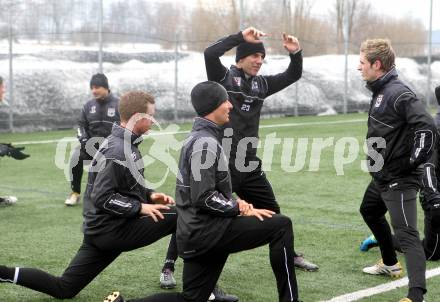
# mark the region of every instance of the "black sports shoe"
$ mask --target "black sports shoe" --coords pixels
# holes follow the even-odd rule
[[[234,295],[230,295],[224,292],[221,288],[216,285],[211,295],[208,300],[210,302],[210,301],[217,302],[235,302],[239,301],[239,298],[238,297]]]
[[[114,292],[108,296],[107,295],[107,299],[106,297],[103,302],[124,302],[124,300],[120,293],[121,292]]]

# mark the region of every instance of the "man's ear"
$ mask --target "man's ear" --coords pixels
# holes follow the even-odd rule
[[[382,64],[380,60],[376,60],[373,64],[374,69],[377,70],[377,71],[382,69]]]

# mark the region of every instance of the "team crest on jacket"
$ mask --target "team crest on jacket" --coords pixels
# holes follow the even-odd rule
[[[96,106],[92,106],[90,109],[90,113],[93,113],[91,114],[96,113]]]
[[[251,89],[254,91],[258,91],[259,89],[257,81],[252,81],[252,85]]]
[[[237,86],[241,86],[241,77],[233,77],[234,82],[236,85]]]
[[[375,108],[381,107],[380,106],[383,99],[383,94],[379,94],[376,99]]]
[[[114,117],[115,115],[115,108],[108,108],[107,116],[108,115],[110,117]]]

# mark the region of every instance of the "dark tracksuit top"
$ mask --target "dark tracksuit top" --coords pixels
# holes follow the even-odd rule
[[[435,124],[430,114],[426,111],[425,107],[412,90],[399,79],[395,68],[374,82],[366,84],[373,93],[369,111],[367,139],[379,137],[384,139],[386,143],[386,148],[381,148],[376,145],[372,145],[373,153],[369,152],[369,156],[374,162],[379,154],[383,159],[383,169],[370,172],[375,182],[383,189],[390,187],[397,181],[401,184],[417,188],[420,174],[416,168],[427,161],[432,154],[437,138]]]
[[[137,148],[143,138],[117,125],[114,125],[111,134],[102,145],[102,146],[92,162],[88,181],[83,210],[84,221],[83,230],[85,235],[93,235],[111,232],[115,229],[119,228],[130,218],[138,217],[141,209],[141,203],[151,203],[150,196],[153,190],[147,189],[143,184],[138,182],[137,179],[143,179],[144,171],[141,154]],[[130,163],[131,159],[136,164]],[[128,139],[124,140],[124,134]],[[137,171],[131,171],[136,167]]]
[[[111,134],[113,124],[121,122],[118,107],[119,103],[119,99],[111,93],[104,99],[102,100],[91,99],[84,105],[78,123],[77,136],[82,146],[92,137],[100,137],[105,138]]]
[[[229,95],[229,99],[233,106],[230,116],[230,123],[225,126],[233,128],[233,148],[237,145],[240,140],[245,137],[251,137],[258,138],[259,122],[264,99],[273,94],[287,87],[301,78],[302,74],[302,51],[299,51],[294,54],[289,54],[291,60],[289,66],[284,72],[274,75],[267,75],[247,76],[242,69],[240,69],[233,65],[229,69],[222,65],[220,58],[224,53],[244,42],[243,36],[241,32],[221,39],[205,49],[204,54],[206,68],[208,80],[217,82],[224,86]],[[249,145],[247,145],[246,154],[252,155],[256,155],[256,148]],[[235,158],[236,150],[231,150],[231,158]],[[241,153],[246,150],[240,150]]]
[[[179,254],[184,260],[201,255],[217,244],[234,217],[239,216],[239,208],[237,202],[232,196],[232,192],[227,160],[219,141],[223,133],[223,128],[204,118],[196,118],[192,131],[182,147],[179,163],[179,174],[176,185],[176,203],[178,215],[177,224],[177,242]],[[198,163],[205,163],[207,161],[212,165],[199,169]]]

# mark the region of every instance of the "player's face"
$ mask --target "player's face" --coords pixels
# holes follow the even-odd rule
[[[256,76],[258,73],[260,69],[263,62],[264,56],[262,53],[255,53],[251,55],[250,55],[239,60],[238,64],[237,64],[239,68],[242,68],[245,73],[252,76]]]
[[[93,96],[96,100],[101,100],[107,97],[109,93],[109,92],[106,88],[99,86],[92,85],[91,87],[91,91]]]
[[[379,72],[377,71],[380,71],[380,63],[381,62],[377,61],[373,63],[370,63],[363,52],[360,52],[360,61],[357,69],[361,72],[361,75],[364,81],[371,82],[377,80],[380,76]]]
[[[153,119],[155,112],[155,105],[153,104],[148,104],[148,108],[147,113],[142,115],[142,117],[136,124],[136,129],[135,133],[139,134],[140,135],[147,133],[151,128],[154,123]]]
[[[0,102],[2,102],[4,97],[5,91],[5,86],[2,82],[2,84],[0,84]]]
[[[219,125],[224,125],[225,123],[229,122],[229,115],[230,111],[233,107],[229,100],[226,100],[213,112],[214,114],[215,123]]]

